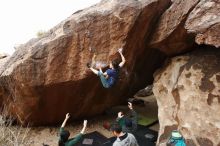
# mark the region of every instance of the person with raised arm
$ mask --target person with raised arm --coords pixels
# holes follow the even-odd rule
[[[70,133],[68,130],[64,130],[65,124],[66,126],[66,123],[70,117],[70,115],[71,114],[67,113],[65,119],[62,124],[60,130],[59,136],[60,136],[58,144],[60,146],[73,146],[81,140],[82,136],[84,133],[87,126],[87,120],[84,120],[83,125],[83,127],[80,133],[75,136],[74,138],[69,139]]]
[[[130,109],[130,113],[129,116],[125,116],[123,112],[119,112],[118,115],[117,119],[116,120],[122,128],[123,133],[124,132],[131,133],[135,133],[137,129],[137,125],[138,119],[137,121],[138,117],[136,112],[133,108],[133,104],[130,102],[128,102],[128,108]]]

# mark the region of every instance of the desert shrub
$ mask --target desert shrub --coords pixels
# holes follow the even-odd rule
[[[38,38],[40,38],[44,36],[47,32],[43,30],[39,30],[41,31],[38,31],[36,35],[37,35]]]
[[[0,145],[3,146],[27,146],[31,145],[28,134],[29,134],[30,128],[26,127],[19,126],[17,125],[13,125],[14,119],[12,117],[8,117],[4,115],[6,114],[2,114],[1,116],[0,114]]]

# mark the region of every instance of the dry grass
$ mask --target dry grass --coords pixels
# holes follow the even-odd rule
[[[28,134],[30,130],[30,128],[26,128],[19,126],[13,126],[12,124],[14,120],[13,119],[9,117],[9,118],[3,115],[0,115],[0,145],[3,146],[26,146],[30,145],[30,140],[29,142]]]

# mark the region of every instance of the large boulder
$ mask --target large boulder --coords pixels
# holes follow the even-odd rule
[[[220,3],[215,0],[174,0],[172,5],[166,11],[161,17],[156,27],[150,42],[149,46],[153,48],[157,48],[159,49],[168,55],[172,56],[192,50],[198,44],[202,44],[211,45],[216,47],[220,47],[220,38],[219,34],[220,28]]]
[[[4,93],[2,97],[7,110],[11,114],[22,124],[32,124],[36,125],[53,124],[62,121],[65,113],[69,112],[72,116],[72,120],[96,115],[101,113],[108,108],[114,105],[124,102],[127,98],[131,96],[139,89],[150,83],[153,79],[152,75],[156,68],[160,65],[164,58],[164,55],[156,50],[147,48],[145,44],[149,37],[154,24],[156,24],[157,20],[160,16],[170,4],[170,0],[110,0],[112,1],[105,0],[98,4],[84,10],[78,11],[46,33],[40,38],[33,39],[27,43],[20,46],[4,66],[4,70],[0,74],[0,85],[4,88]],[[118,47],[123,47],[125,56],[127,60],[126,65],[121,71],[120,79],[116,86],[111,89],[104,89],[101,84],[98,77],[91,73],[86,66],[86,62],[91,62],[94,55],[96,55],[97,63],[101,63],[105,68],[110,60],[119,58],[117,51]],[[148,70],[143,70],[143,68],[148,68]]]
[[[194,38],[192,35],[188,34],[186,29],[184,28],[185,22],[188,16],[188,15],[191,11],[196,5],[199,1],[200,0],[174,0],[173,3],[160,18],[157,26],[156,27],[154,32],[150,43],[151,47],[160,49],[160,50],[164,52],[168,55],[175,55],[192,49],[192,47],[194,44]]]
[[[197,44],[202,44],[211,45],[216,47],[220,47],[220,2],[215,0],[200,0],[200,2],[198,4],[189,15],[187,19],[186,24],[185,26],[188,32],[191,33],[195,34],[196,36],[195,40]]]
[[[160,131],[159,132],[158,145],[163,146],[167,146],[165,144],[169,137],[172,130],[179,130],[187,141],[187,146],[215,146],[220,145],[220,98],[220,50],[208,47],[206,48],[200,48],[193,52],[188,54],[172,58],[166,65],[155,73],[155,79],[154,84],[153,91],[157,99],[159,110]]]

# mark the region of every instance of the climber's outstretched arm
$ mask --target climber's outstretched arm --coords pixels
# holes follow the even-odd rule
[[[80,133],[77,135],[72,139],[68,141],[68,145],[72,145],[71,146],[75,145],[81,140],[86,128],[87,124],[87,120],[84,120],[83,127]]]
[[[119,65],[119,67],[123,67],[126,61],[124,55],[122,53],[123,49],[121,47],[118,51],[121,57],[122,61]]]

